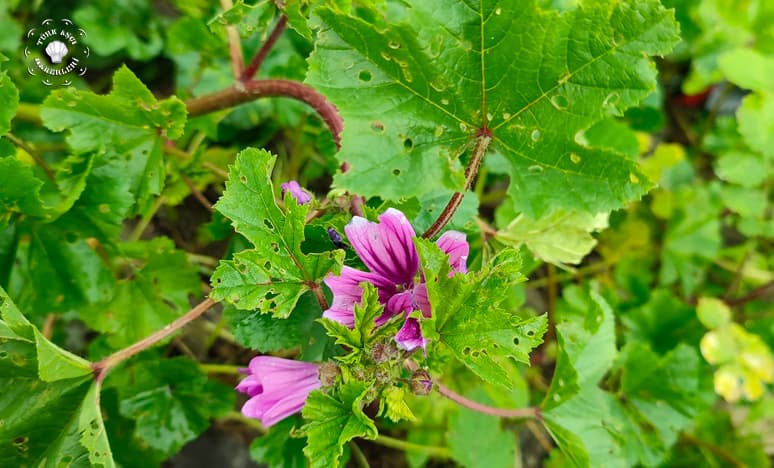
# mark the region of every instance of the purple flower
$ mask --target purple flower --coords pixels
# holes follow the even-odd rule
[[[283,196],[288,192],[294,197],[299,205],[301,205],[311,202],[312,196],[301,187],[296,180],[291,180],[281,184],[281,188]]]
[[[400,211],[391,208],[379,216],[379,223],[373,223],[361,217],[355,217],[345,228],[346,235],[353,248],[371,272],[364,272],[345,266],[339,276],[330,275],[324,280],[334,294],[331,307],[322,315],[350,327],[354,327],[354,305],[361,303],[362,295],[361,282],[370,282],[377,288],[380,302],[385,305],[385,312],[374,321],[378,327],[399,313],[406,315],[415,310],[421,311],[423,316],[431,317],[431,309],[424,280],[420,273],[418,252],[412,241],[416,234],[406,217]],[[456,231],[447,231],[435,243],[448,255],[452,269],[450,276],[459,272],[465,273],[469,247],[464,234]],[[419,346],[424,349],[426,342],[422,336],[418,320],[409,318],[396,337],[398,344],[409,351]],[[417,323],[409,324],[410,319]]]
[[[321,387],[317,364],[266,356],[257,356],[250,361],[249,368],[242,371],[248,375],[235,387],[239,391],[246,394],[251,398],[242,406],[242,413],[247,417],[259,419],[264,426],[268,427],[297,412],[303,407],[310,392]]]

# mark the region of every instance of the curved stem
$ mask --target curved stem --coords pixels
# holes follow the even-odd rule
[[[225,27],[229,49],[230,60],[232,67],[232,71],[235,79],[239,80],[243,73],[244,61],[239,33],[236,27],[232,25],[229,25]],[[233,2],[230,0],[220,0],[221,6],[225,12],[233,8]]]
[[[283,13],[269,36],[258,52],[253,58],[248,66],[241,75],[241,80],[246,81],[252,79],[260,68],[260,66],[284,30],[287,24],[287,18]]]
[[[92,364],[92,369],[96,377],[97,382],[101,383],[109,371],[116,366],[127,359],[147,349],[171,335],[186,325],[200,316],[216,303],[208,298],[200,303],[185,314],[166,326],[162,329],[155,332],[149,336],[133,344],[110,355],[98,362]]]
[[[490,136],[484,134],[479,136],[472,156],[466,168],[465,175],[465,185],[463,191],[454,193],[444,209],[430,228],[422,234],[422,238],[431,238],[436,236],[440,231],[451,219],[463,200],[466,191],[470,188],[475,177],[491,140]]]
[[[469,399],[453,391],[439,382],[435,382],[437,389],[442,395],[459,404],[472,410],[482,413],[504,418],[523,418],[540,419],[540,410],[536,407],[513,409],[505,409],[488,406]]]
[[[243,367],[234,365],[226,364],[200,363],[198,365],[201,370],[207,373],[216,374],[227,374],[242,375],[241,370]]]
[[[195,117],[228,108],[264,97],[289,97],[306,103],[316,110],[328,127],[332,134],[337,146],[340,147],[340,134],[343,129],[343,121],[336,107],[321,94],[313,88],[305,84],[289,80],[279,79],[268,79],[266,80],[249,80],[234,86],[209,94],[186,101],[189,117]]]
[[[383,446],[400,450],[427,454],[434,457],[443,459],[450,458],[450,451],[447,447],[433,446],[428,446],[414,443],[391,437],[380,434],[372,442]]]

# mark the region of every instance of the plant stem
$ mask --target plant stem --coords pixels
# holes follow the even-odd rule
[[[143,216],[134,228],[129,236],[129,241],[135,241],[139,240],[145,230],[156,213],[166,200],[163,195],[157,198],[150,210],[145,216]]]
[[[98,383],[102,382],[109,371],[116,366],[127,359],[147,349],[176,332],[211,308],[216,303],[208,298],[203,301],[190,310],[185,314],[166,326],[162,329],[155,332],[149,336],[133,344],[110,355],[98,362],[92,364],[92,368]]]
[[[422,234],[423,238],[431,238],[436,236],[440,231],[451,219],[463,200],[466,191],[470,188],[479,168],[491,139],[487,134],[478,136],[476,145],[471,158],[466,168],[465,175],[465,185],[463,191],[454,193],[444,209],[430,228]]]
[[[232,86],[222,90],[186,101],[189,118],[195,117],[228,108],[264,97],[289,97],[306,103],[316,110],[328,127],[332,134],[337,146],[340,147],[340,134],[343,129],[343,121],[335,106],[331,103],[321,94],[313,88],[305,84],[289,80],[279,79],[269,79],[265,80],[251,80],[240,82],[240,86]]]
[[[729,306],[733,307],[738,306],[765,296],[770,289],[774,289],[774,280],[773,280],[759,287],[740,297],[729,299],[725,301]]]
[[[42,125],[42,122],[40,114],[40,105],[38,104],[26,103],[20,102],[14,117],[15,120],[19,120],[39,125]]]
[[[36,150],[21,139],[10,133],[8,133],[4,136],[15,145],[29,154],[35,162],[43,171],[49,180],[57,187],[57,184],[54,172],[41,157]]]
[[[356,464],[361,468],[370,468],[370,464],[361,449],[357,445],[354,441],[349,441],[349,446]]]
[[[394,438],[380,434],[372,442],[383,446],[400,450],[422,453],[438,458],[446,459],[450,458],[450,450],[446,447],[422,445]]]
[[[240,371],[243,367],[227,364],[199,363],[199,368],[203,371],[207,373],[220,374],[229,374],[242,375],[241,371]]]
[[[255,419],[249,418],[245,416],[239,412],[235,411],[230,411],[224,415],[222,419],[240,422],[253,429],[254,429],[262,434],[266,433],[266,429],[259,421]]]
[[[233,75],[235,80],[239,80],[243,73],[244,61],[239,34],[238,30],[232,25],[228,25],[226,28],[227,40],[229,48],[229,52]],[[229,10],[233,7],[233,2],[230,0],[220,0],[221,6],[225,12]]]
[[[693,444],[701,448],[707,449],[715,455],[727,462],[732,466],[741,468],[747,466],[733,456],[733,455],[723,448],[689,434],[683,433],[680,436],[681,441]]]
[[[181,172],[181,177],[185,183],[188,187],[194,197],[205,209],[211,213],[215,211],[212,204],[204,195],[200,190],[198,190],[193,182],[188,176]]]
[[[259,69],[262,63],[268,55],[270,51],[286,27],[287,22],[287,18],[283,13],[279,19],[271,33],[265,42],[257,53],[253,58],[248,66],[243,72],[241,76],[241,81],[247,81],[253,78]]]
[[[472,410],[482,413],[504,418],[523,418],[540,419],[540,410],[536,407],[513,409],[505,409],[488,406],[469,399],[457,393],[440,383],[436,381],[435,384],[438,390],[442,395],[459,404]]]

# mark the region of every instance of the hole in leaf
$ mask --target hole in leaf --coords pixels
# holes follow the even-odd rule
[[[520,342],[519,338],[518,337],[514,337],[513,340],[513,344],[518,346]]]
[[[385,127],[383,123],[379,121],[372,121],[370,124],[372,130],[377,133],[382,133],[385,131]]]
[[[271,267],[271,262],[267,260],[263,265],[264,269],[269,270]]]
[[[268,219],[264,219],[263,222],[264,224],[268,229],[273,231],[274,230],[274,226],[273,225]]]
[[[241,176],[240,177],[240,181],[243,183],[247,183],[247,177],[243,175]]]
[[[401,172],[399,168],[398,170],[397,168],[392,171],[392,174],[396,176],[400,175]]]
[[[536,334],[535,333],[533,330],[530,330],[526,332],[527,336],[532,337]]]
[[[471,348],[469,347],[465,347],[463,350],[463,354],[468,355],[470,355],[471,351]]]
[[[359,72],[358,76],[359,80],[366,82],[368,82],[372,79],[372,75],[369,71],[365,70]]]
[[[410,138],[406,138],[403,143],[405,151],[411,151],[413,148],[413,140]]]

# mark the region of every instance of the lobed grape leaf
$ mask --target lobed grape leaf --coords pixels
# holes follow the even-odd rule
[[[176,139],[182,135],[185,124],[186,109],[182,101],[174,97],[158,102],[149,89],[124,65],[113,75],[113,88],[109,95],[102,96],[72,88],[66,88],[52,92],[44,102],[40,116],[48,128],[55,131],[69,130],[67,140],[72,150],[78,154],[96,152],[103,158],[117,161],[122,165],[124,178],[128,180],[130,190],[142,211],[154,195],[158,195],[163,187],[165,172],[162,147],[168,139]]]
[[[329,395],[317,390],[310,394],[302,412],[303,418],[309,422],[302,427],[306,432],[308,442],[304,451],[310,462],[310,466],[314,468],[335,468],[339,466],[339,459],[343,453],[344,444],[356,437],[362,437],[368,439],[374,439],[379,434],[373,422],[362,410],[363,400],[369,389],[368,383],[354,381],[341,386],[335,395]]]
[[[594,1],[563,12],[542,9],[535,1],[491,0],[472,5],[467,2],[439,0],[396,5],[389,9],[390,25],[384,27],[381,14],[374,12],[357,17],[333,8],[318,8],[320,29],[307,80],[336,104],[346,122],[339,159],[349,164],[349,169],[335,177],[336,186],[364,195],[394,199],[462,188],[460,156],[471,150],[478,136],[491,136],[490,149],[501,153],[509,165],[511,181],[509,192],[519,210],[537,219],[556,207],[593,213],[615,209],[645,193],[651,185],[632,160],[614,151],[590,147],[583,131],[610,115],[618,115],[650,94],[655,88],[656,69],[647,56],[667,53],[679,39],[673,14],[655,0],[636,2]]]
[[[422,322],[423,332],[428,339],[452,351],[456,358],[488,382],[508,388],[513,388],[515,378],[510,367],[510,359],[529,364],[529,351],[541,343],[547,327],[546,315],[523,318],[500,306],[507,296],[501,293],[522,279],[519,270],[521,262],[517,252],[512,249],[505,249],[489,264],[476,273],[458,274],[448,278],[449,270],[448,257],[432,242],[418,238],[416,242],[427,284],[428,294],[432,308],[433,317]]]
[[[19,104],[19,93],[12,80],[4,71],[0,71],[0,137],[11,129],[11,121],[15,115]],[[0,54],[0,59],[3,57]]]
[[[0,427],[0,465],[24,468],[35,466],[101,466],[107,468],[115,466],[98,404],[99,385],[93,380],[90,363],[59,348],[40,334],[19,311],[4,291],[0,288],[0,384],[4,389],[0,398],[0,412],[3,416],[3,423]]]
[[[241,152],[230,172],[225,192],[214,208],[231,220],[236,231],[244,236],[253,244],[255,248],[235,254],[233,260],[222,262],[212,277],[213,290],[210,297],[217,301],[224,300],[242,310],[259,310],[263,313],[272,312],[275,317],[287,317],[293,310],[300,296],[314,287],[320,288],[316,283],[330,272],[338,273],[343,260],[344,252],[339,250],[329,252],[305,254],[300,247],[304,237],[304,228],[309,205],[299,205],[291,195],[286,195],[283,209],[277,205],[271,181],[271,173],[276,158],[266,151],[249,148]]]

